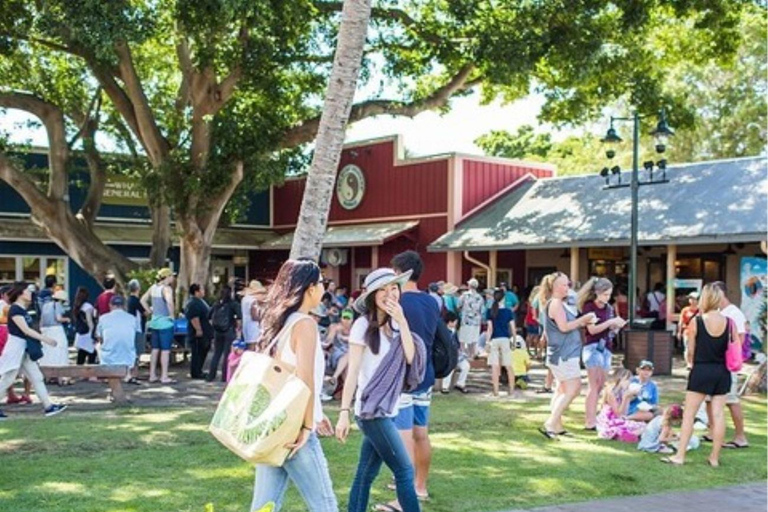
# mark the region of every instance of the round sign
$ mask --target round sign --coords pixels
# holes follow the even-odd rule
[[[345,209],[352,210],[358,207],[364,197],[365,191],[365,178],[361,169],[357,165],[349,164],[344,167],[339,174],[336,188],[337,198],[341,206]]]

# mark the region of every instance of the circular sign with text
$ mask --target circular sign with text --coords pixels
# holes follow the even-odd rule
[[[349,164],[344,167],[339,174],[336,188],[337,198],[341,206],[345,209],[352,210],[358,207],[364,197],[365,191],[365,178],[361,169],[357,165]]]

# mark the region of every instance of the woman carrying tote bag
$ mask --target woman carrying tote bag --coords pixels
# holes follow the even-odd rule
[[[290,333],[280,334],[287,341],[278,344],[274,349],[273,357],[295,367],[297,376],[302,379],[312,393],[305,412],[303,425],[295,442],[287,446],[292,451],[281,468],[257,463],[251,511],[257,511],[274,502],[274,512],[280,510],[289,479],[295,484],[311,512],[338,512],[338,506],[331,481],[327,462],[317,435],[317,430],[326,435],[332,433],[329,419],[324,416],[320,399],[325,367],[324,356],[316,324],[308,313],[320,303],[325,290],[320,269],[314,261],[306,259],[287,260],[282,266],[265,299],[260,344],[265,346],[275,339],[285,325],[291,324]]]

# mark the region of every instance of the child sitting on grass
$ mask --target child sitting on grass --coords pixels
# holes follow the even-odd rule
[[[674,431],[674,427],[680,425],[682,421],[683,411],[682,407],[678,404],[672,404],[664,409],[663,413],[657,416],[649,422],[643,433],[637,446],[638,450],[654,453],[670,454],[676,451],[673,443],[678,440],[678,436]],[[698,437],[693,435],[689,441],[688,450],[699,448],[700,441]]]
[[[227,384],[231,380],[236,370],[240,363],[243,354],[247,348],[246,341],[238,339],[233,342],[230,353],[227,360]]]
[[[646,426],[644,422],[626,419],[627,410],[630,402],[640,391],[640,386],[636,384],[632,387],[630,386],[631,372],[624,368],[617,368],[612,374],[605,386],[602,397],[603,405],[601,410],[597,417],[596,425],[598,437],[605,439],[613,439],[625,442],[636,443]]]
[[[531,358],[528,352],[525,341],[520,335],[515,335],[514,348],[512,355],[513,361],[513,369],[516,381],[515,383],[516,387],[523,390],[527,389],[530,379],[528,375],[531,365]]]

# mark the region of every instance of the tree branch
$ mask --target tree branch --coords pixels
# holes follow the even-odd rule
[[[120,75],[125,86],[125,91],[133,106],[138,128],[137,137],[141,140],[151,162],[156,166],[164,161],[170,149],[168,144],[159,129],[135,68],[129,46],[125,41],[116,43],[115,48],[118,58]]]
[[[178,114],[181,116],[184,110],[189,103],[190,98],[189,85],[194,70],[190,54],[189,44],[186,39],[181,39],[178,43],[176,47],[177,54],[182,77],[175,105]]]
[[[443,38],[423,31],[419,25],[419,22],[408,14],[405,10],[396,8],[373,7],[371,11],[371,19],[376,19],[399,22],[404,27],[412,30],[420,36],[424,41],[432,43],[440,43],[444,42]],[[315,7],[321,12],[328,14],[329,13],[342,12],[343,2],[321,2],[315,2]]]
[[[84,127],[83,136],[83,142],[84,152],[89,171],[90,181],[85,201],[78,213],[78,217],[83,219],[87,225],[89,229],[93,230],[93,224],[99,211],[103,199],[104,191],[107,180],[106,172],[100,154],[95,145],[95,136],[98,126],[98,118],[93,118],[88,120]]]
[[[354,105],[350,114],[349,122],[352,123],[370,117],[380,115],[387,115],[413,117],[422,112],[439,108],[445,106],[454,94],[470,89],[481,82],[481,78],[468,79],[475,69],[474,64],[465,64],[451,80],[428,96],[412,102],[405,102],[394,100],[370,100]],[[287,130],[282,138],[281,149],[289,148],[312,141],[315,137],[319,126],[320,116],[317,116]]]
[[[242,161],[237,161],[229,183],[217,196],[207,201],[208,205],[204,214],[200,216],[200,220],[199,224],[204,231],[204,236],[206,240],[212,241],[214,235],[223,211],[232,195],[243,179],[244,173],[244,165]]]
[[[26,203],[32,207],[32,205],[49,205],[50,201],[48,199],[29,176],[17,168],[4,152],[0,151],[0,179],[4,181],[19,194]]]
[[[32,94],[19,92],[0,92],[0,107],[12,108],[22,110],[34,115],[42,121],[46,129],[49,142],[49,163],[50,173],[48,198],[59,201],[64,199],[68,189],[68,178],[66,166],[69,154],[65,130],[64,114],[59,107]]]

